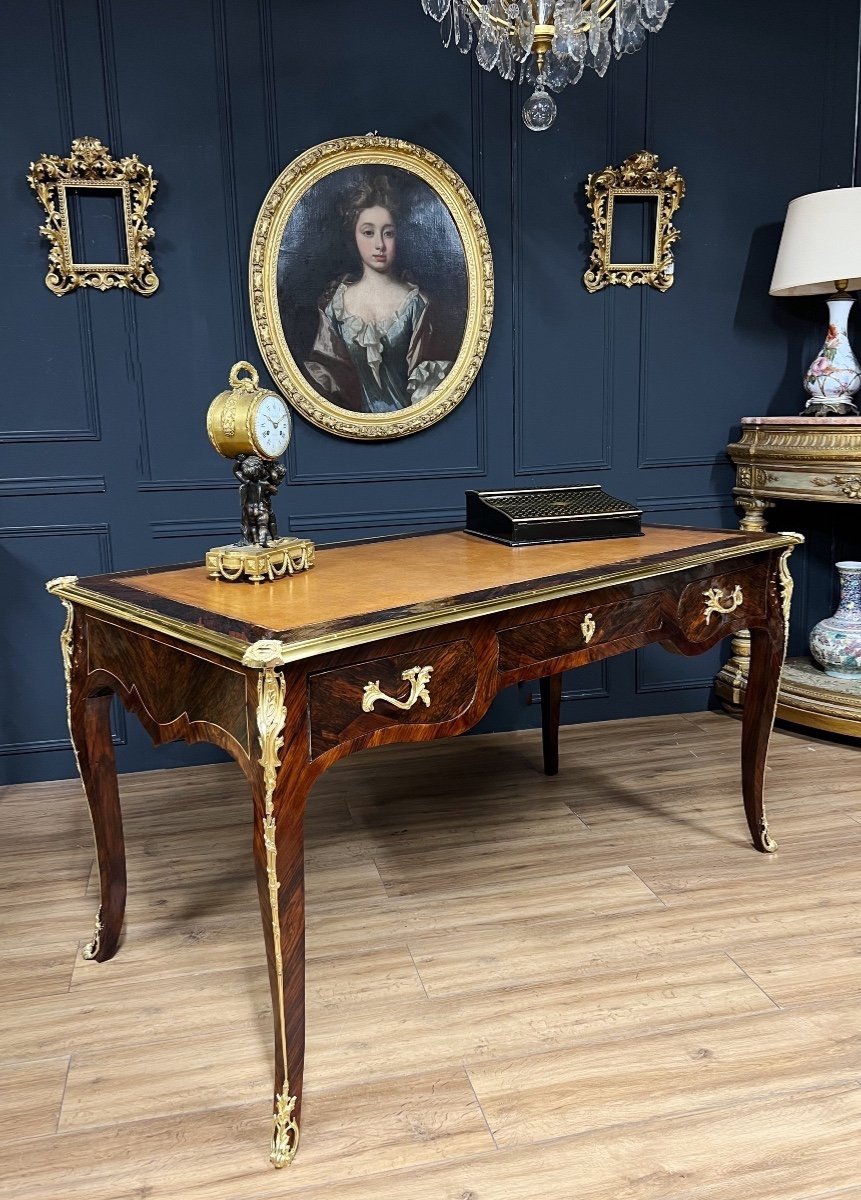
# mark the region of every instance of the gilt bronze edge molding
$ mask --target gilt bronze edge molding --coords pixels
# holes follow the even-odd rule
[[[802,544],[804,537],[791,531],[774,534],[752,544],[732,544],[685,556],[670,563],[664,562],[627,570],[610,570],[595,577],[530,589],[518,595],[475,600],[430,612],[401,614],[378,622],[294,641],[280,641],[279,666],[308,659],[322,653],[343,650],[403,634],[407,634],[589,592],[611,586],[647,579],[659,574],[667,575],[747,555]],[[244,660],[250,648],[248,643],[179,619],[156,613],[123,600],[93,592],[81,586],[60,580],[51,590],[61,598],[160,633],[250,667],[257,666]]]
[[[241,662],[248,644],[224,634],[163,614],[155,613],[150,610],[127,601],[91,591],[76,582],[68,582],[76,577],[63,577],[46,585],[48,590],[63,601],[77,604],[86,609],[105,614],[141,627],[170,636],[198,648],[204,649],[235,662]]]

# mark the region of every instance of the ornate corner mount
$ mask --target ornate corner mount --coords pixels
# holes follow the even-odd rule
[[[60,576],[47,581],[45,585],[46,590],[51,594],[55,594],[65,587],[77,584],[78,580],[78,576]]]
[[[283,1075],[283,1092],[277,1095],[270,1161],[277,1167],[283,1167],[291,1162],[298,1146],[299,1130],[294,1114],[297,1098],[289,1096],[287,1030],[284,996],[284,976],[281,927],[274,796],[286,721],[285,695],[286,685],[284,677],[275,670],[281,660],[281,642],[263,640],[249,647],[244,660],[250,658],[246,665],[263,667],[258,682],[257,724],[261,754],[259,763],[263,770],[265,792],[262,830],[265,849],[274,957],[277,983],[275,1009],[281,1052]]]
[[[712,614],[727,615],[736,611],[743,604],[743,592],[741,586],[736,584],[728,598],[724,597],[723,589],[714,586],[703,593],[705,600],[704,611],[705,623],[709,625]]]
[[[31,164],[27,180],[45,211],[46,219],[39,232],[50,241],[49,266],[44,282],[54,294],[61,296],[84,286],[103,291],[113,288],[124,288],[149,296],[160,286],[152,267],[152,258],[147,246],[155,233],[145,220],[157,186],[152,167],[144,164],[134,155],[115,160],[97,137],[83,137],[73,140],[69,157],[46,154]],[[119,192],[125,238],[126,262],[96,264],[76,261],[71,230],[67,191],[77,189]]]
[[[589,175],[585,191],[592,214],[592,250],[589,266],[582,279],[588,291],[595,292],[609,285],[621,284],[629,288],[637,284],[648,285],[660,291],[667,291],[674,282],[673,246],[680,236],[672,219],[685,197],[685,183],[676,166],[664,171],[658,170],[658,156],[645,150],[627,158],[618,169],[608,165],[603,171]],[[615,203],[630,199],[653,200],[657,206],[651,261],[636,263],[614,261],[612,245]]]
[[[410,692],[405,700],[400,700],[386,694],[380,689],[379,681],[369,681],[363,690],[362,711],[373,712],[376,701],[384,701],[401,710],[409,710],[420,700],[429,708],[431,699],[427,686],[433,671],[433,666],[417,667],[403,671],[401,678],[410,685]]]
[[[794,586],[794,582],[788,566],[788,561],[795,546],[791,546],[781,554],[779,562],[779,577],[780,599],[785,628],[786,641],[788,641],[791,604]]]
[[[270,668],[284,665],[286,661],[283,643],[277,640],[264,640],[250,644],[243,655],[242,660],[243,666],[259,669]]]
[[[95,917],[94,928],[94,932],[92,940],[85,945],[82,951],[82,957],[86,960],[93,960],[97,958],[100,948],[100,943],[101,933],[103,929],[102,914],[102,907],[100,906]]]
[[[297,1098],[284,1094],[277,1094],[273,1120],[274,1126],[270,1159],[275,1168],[281,1168],[290,1164],[295,1156],[299,1142],[299,1129],[294,1114]]]

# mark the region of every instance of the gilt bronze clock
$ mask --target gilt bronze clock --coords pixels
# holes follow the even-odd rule
[[[260,387],[258,372],[247,362],[237,362],[229,373],[230,388],[214,398],[207,414],[207,432],[214,449],[225,458],[233,459],[233,472],[239,484],[243,540],[233,544],[214,548],[206,554],[206,569],[210,577],[233,581],[244,579],[256,583],[309,569],[314,564],[314,543],[298,538],[279,538],[272,500],[286,474],[286,468],[278,460],[289,444],[292,428],[289,410],[281,397]]]

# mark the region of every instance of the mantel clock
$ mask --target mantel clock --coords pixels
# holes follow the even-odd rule
[[[206,554],[206,571],[211,578],[233,581],[242,579],[257,583],[308,569],[314,564],[314,544],[306,539],[279,538],[272,500],[287,472],[278,460],[287,449],[293,431],[289,409],[281,397],[259,386],[259,376],[254,367],[245,362],[237,362],[230,371],[230,387],[214,398],[207,414],[207,433],[214,448],[221,456],[233,460],[233,472],[239,484],[243,540],[233,544],[214,548]]]

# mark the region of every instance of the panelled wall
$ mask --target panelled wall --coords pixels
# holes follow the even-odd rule
[[[739,33],[722,5],[680,0],[649,47],[561,96],[556,127],[537,136],[521,126],[518,91],[441,44],[418,0],[331,0],[326,6],[283,0],[5,0],[0,33],[2,282],[0,310],[5,369],[0,456],[3,689],[0,755],[9,781],[72,775],[57,638],[62,607],[42,590],[48,577],[192,560],[237,530],[233,477],[204,437],[204,410],[239,357],[261,364],[250,325],[245,280],[249,238],[261,199],[277,173],[304,148],[338,135],[376,131],[425,144],[449,162],[471,185],[488,223],[496,270],[496,317],[489,351],[477,384],[454,415],[418,436],[377,446],[338,441],[298,419],[278,516],[291,531],[326,541],[456,526],[462,521],[464,488],[597,482],[642,506],[652,522],[732,526],[732,472],[723,453],[743,414],[794,413],[800,405],[800,373],[823,331],[817,304],[770,301],[767,290],[786,202],[797,194],[852,182],[858,0],[830,0],[815,28],[828,64],[813,62],[809,5],[792,0],[751,15]],[[152,298],[87,291],[57,299],[44,285],[47,245],[39,236],[40,210],[25,181],[29,161],[43,153],[68,154],[73,136],[98,135],[117,157],[134,152],[153,166],[159,185],[151,215],[159,289]],[[588,227],[583,187],[587,174],[645,147],[680,167],[687,182],[674,288],[664,296],[643,288],[589,295],[582,286]],[[565,686],[564,720],[575,721],[706,707],[718,657],[685,660],[653,648],[572,674]],[[831,561],[847,537],[840,513],[799,509],[780,513],[779,524],[812,532],[810,547],[796,556],[795,642],[832,606]],[[120,769],[139,769],[211,758],[206,747],[151,749],[136,722],[116,717]],[[481,728],[510,728],[536,723],[535,687],[503,694]]]

